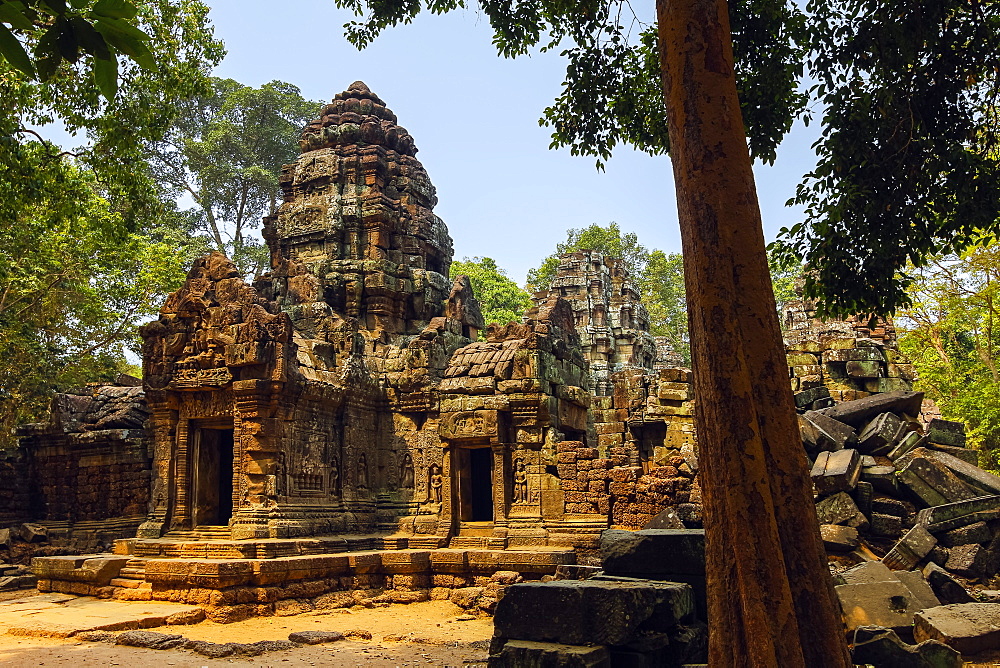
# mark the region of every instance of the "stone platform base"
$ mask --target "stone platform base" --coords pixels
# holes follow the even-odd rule
[[[558,566],[576,564],[576,554],[571,550],[544,547],[514,550],[464,549],[420,549],[335,551],[342,544],[361,546],[366,543],[337,538],[250,540],[240,549],[238,541],[210,541],[199,545],[158,540],[120,541],[115,550],[132,554],[34,558],[32,563],[39,590],[126,600],[168,601],[198,606],[215,622],[231,622],[254,616],[295,614],[315,609],[412,602],[434,599],[449,599],[467,609],[489,614],[508,585],[554,575]],[[264,558],[224,558],[214,556],[232,549],[290,555]],[[160,556],[163,552],[212,556]]]

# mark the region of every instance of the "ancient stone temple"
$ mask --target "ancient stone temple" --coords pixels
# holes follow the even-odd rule
[[[409,135],[377,96],[360,82],[338,95],[302,133],[300,159],[282,170],[283,205],[264,222],[273,270],[249,286],[221,254],[199,260],[181,289],[169,297],[158,320],[143,327],[145,382],[154,442],[152,513],[138,535],[151,539],[171,532],[200,530],[239,539],[380,531],[416,546],[436,547],[459,535],[489,545],[546,543],[546,521],[564,514],[556,470],[556,442],[583,437],[587,433],[588,379],[568,303],[554,298],[539,308],[528,323],[492,329],[486,342],[475,342],[484,325],[467,280],[448,281],[452,245],[443,222],[433,213],[436,195]]]
[[[581,351],[589,364],[592,392],[599,397],[612,395],[611,374],[628,367],[635,368],[652,369],[657,357],[657,344],[649,330],[648,312],[641,301],[639,291],[620,259],[607,257],[596,251],[579,251],[562,255],[556,276],[549,289],[534,295],[536,303],[541,303],[555,295],[568,301],[573,311],[574,325],[580,338]]]

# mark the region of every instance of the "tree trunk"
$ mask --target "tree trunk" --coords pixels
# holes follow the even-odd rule
[[[726,0],[657,0],[660,53],[682,240],[695,389],[697,396],[696,415],[706,532],[710,666],[846,667],[851,666],[816,518],[805,454],[800,440],[766,255],[760,214],[736,89]]]

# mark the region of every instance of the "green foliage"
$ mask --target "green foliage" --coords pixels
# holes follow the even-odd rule
[[[639,277],[640,292],[649,314],[650,332],[655,336],[665,336],[669,342],[673,351],[681,356],[685,365],[690,364],[690,349],[685,292],[683,258],[681,254],[675,253],[666,254],[658,249],[649,253],[646,265]]]
[[[626,0],[587,0],[573,4],[536,0],[514,3],[489,0],[480,4],[494,31],[493,42],[502,56],[509,57],[558,49],[568,62],[560,97],[545,111],[540,123],[553,128],[552,147],[569,147],[573,154],[596,156],[600,168],[619,144],[629,144],[653,154],[665,153],[669,148],[659,71],[656,28],[640,20]],[[738,0],[729,4],[737,57],[737,77],[750,146],[755,156],[773,162],[777,145],[803,107],[806,98],[797,91],[803,52],[797,42],[803,19],[793,3],[782,0]],[[345,25],[348,40],[363,49],[388,27],[408,23],[424,8],[436,14],[467,7],[465,0],[336,0],[338,6],[351,9],[364,20]]]
[[[572,228],[567,231],[566,241],[558,243],[555,252],[544,259],[540,266],[529,270],[526,281],[528,289],[534,291],[547,290],[557,271],[561,254],[582,250],[599,251],[608,256],[620,259],[631,274],[635,277],[640,275],[645,268],[649,255],[647,249],[638,243],[637,236],[633,233],[622,233],[617,223],[611,222],[606,228],[595,223],[585,228]]]
[[[10,444],[14,426],[41,416],[54,390],[95,380],[109,380],[126,369],[125,350],[136,345],[135,326],[156,312],[156,306],[168,292],[180,285],[191,250],[168,236],[122,232],[121,217],[100,194],[92,173],[51,161],[44,147],[37,145],[28,148],[25,156],[38,162],[36,175],[58,182],[57,197],[37,199],[31,206],[22,210],[14,225],[0,226],[0,447]],[[176,233],[168,227],[165,235]]]
[[[796,283],[803,271],[802,265],[793,257],[783,254],[773,245],[768,247],[767,252],[768,265],[778,313],[783,328],[785,324],[782,318],[785,308],[789,302],[799,299],[796,289]]]
[[[153,70],[157,65],[148,44],[151,36],[137,27],[138,5],[127,0],[70,0],[68,5],[65,0],[0,0],[0,55],[8,64],[24,76],[49,81],[64,64],[71,66],[78,64],[82,56],[89,56],[92,73],[102,95],[110,101],[117,92],[119,54],[127,56],[142,68]],[[25,46],[32,50],[34,59],[28,53]]]
[[[482,314],[487,325],[492,323],[505,324],[511,322],[521,322],[523,314],[533,305],[530,296],[506,275],[505,271],[499,267],[493,259],[488,257],[473,257],[451,263],[450,278],[455,279],[459,274],[468,276],[472,284],[474,294],[480,303]]]
[[[179,117],[163,138],[147,145],[153,174],[167,195],[174,197],[188,194],[198,206],[190,212],[198,230],[207,233],[216,248],[227,255],[246,273],[252,275],[267,266],[269,257],[266,247],[247,235],[247,231],[259,226],[262,213],[274,213],[279,192],[278,179],[282,165],[293,161],[299,153],[297,142],[303,126],[316,115],[320,103],[303,99],[298,88],[285,82],[274,81],[256,89],[229,79],[212,78],[208,91],[181,104]]]
[[[606,256],[620,259],[638,285],[644,303],[649,313],[650,330],[653,335],[667,337],[675,351],[689,364],[690,358],[682,255],[657,250],[649,251],[639,243],[635,233],[623,233],[615,222],[611,222],[606,228],[595,223],[585,228],[572,228],[567,231],[567,240],[558,244],[555,252],[544,259],[540,266],[529,270],[526,284],[531,291],[547,290],[557,273],[560,254],[583,250],[599,251]]]
[[[37,83],[0,61],[0,97],[5,103],[0,109],[0,174],[8,197],[0,202],[0,226],[14,223],[21,211],[43,201],[50,207],[61,196],[60,181],[40,173],[71,168],[68,156],[92,171],[105,197],[121,215],[120,222],[131,231],[164,215],[164,205],[157,189],[144,168],[143,143],[160,138],[173,121],[180,101],[205,89],[208,71],[223,55],[221,43],[213,39],[207,20],[208,8],[195,0],[148,0],[140,4],[139,22],[150,36],[156,67],[152,72],[123,61],[119,81],[120,93],[112,102],[103,99],[93,72],[63,63],[49,80]],[[44,139],[49,126],[58,122],[66,130],[87,143],[69,154]],[[45,159],[35,159],[36,146],[44,146]]]
[[[814,269],[806,278],[805,296],[818,301],[819,314],[889,313],[906,304],[907,262],[920,266],[936,253],[956,252],[1000,231],[1000,116],[996,112],[996,91],[1000,89],[1000,3],[947,0],[916,4],[902,0],[736,0],[729,3],[737,86],[752,155],[773,162],[776,147],[797,117],[809,123],[816,109],[823,125],[816,169],[806,175],[792,202],[806,208],[808,219],[782,232],[782,253]],[[654,28],[642,23],[625,0],[589,0],[571,4],[532,0],[515,3],[490,1],[479,5],[494,29],[494,44],[504,57],[559,48],[568,65],[562,92],[541,120],[554,129],[551,147],[569,147],[573,154],[597,155],[599,167],[617,145],[624,142],[655,155],[669,150]],[[386,28],[411,21],[423,8],[438,14],[468,6],[461,0],[335,0],[365,18],[346,26],[348,40],[363,48]]]
[[[938,404],[946,418],[965,422],[970,429],[970,440],[979,447],[986,466],[997,470],[997,454],[1000,449],[1000,294],[1000,244],[975,247],[959,256],[952,255],[934,259],[929,265],[915,272],[913,281],[909,288],[910,305],[896,322],[904,330],[899,339],[900,350],[912,361],[919,376],[916,385]]]
[[[152,38],[148,43],[155,62],[143,68],[131,60],[122,60],[118,74],[119,94],[108,100],[98,69],[63,57],[50,75],[38,82],[0,58],[0,215],[0,442],[9,443],[13,425],[40,417],[52,391],[85,381],[106,379],[129,366],[124,358],[125,349],[135,341],[134,324],[151,315],[167,290],[177,286],[192,255],[201,250],[190,234],[190,221],[164,199],[144,168],[143,143],[159,138],[175,118],[179,101],[205,88],[208,70],[223,57],[222,45],[212,37],[205,6],[195,0],[143,0],[131,21]],[[56,122],[86,145],[66,152],[43,137]],[[101,0],[92,10],[129,13],[128,4]],[[70,1],[72,11],[90,11],[90,4]],[[26,30],[26,44],[40,37]]]
[[[1000,218],[1000,128],[995,108],[1000,72],[995,64],[1000,47],[1000,3],[945,0],[915,5],[897,0],[815,0],[809,3],[809,73],[815,82],[809,93],[825,108],[822,137],[816,144],[820,162],[799,188],[793,202],[806,208],[809,221],[781,232],[784,243],[816,271],[806,277],[805,295],[820,299],[820,313],[847,314],[863,312],[890,313],[910,302],[905,289],[912,279],[904,272],[908,262],[920,268],[935,254],[961,251],[984,235],[994,237]]]

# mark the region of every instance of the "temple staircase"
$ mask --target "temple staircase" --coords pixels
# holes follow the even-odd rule
[[[145,565],[146,559],[140,558],[131,558],[121,570],[118,576],[110,581],[110,585],[114,587],[122,587],[132,589],[137,589],[141,588],[146,589],[151,588],[151,585],[145,581]]]

